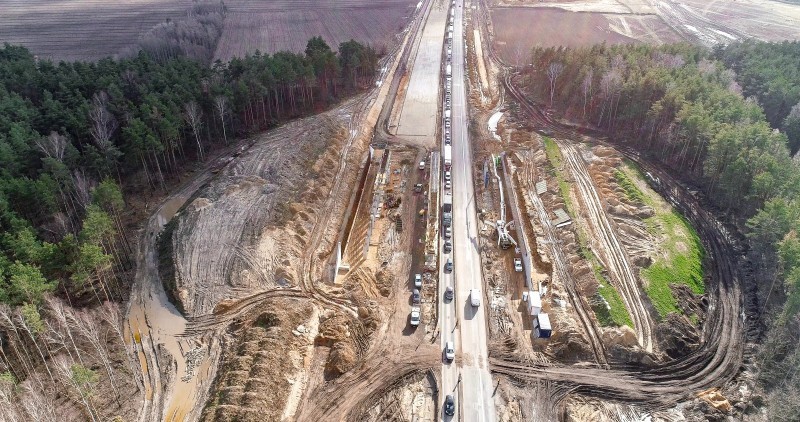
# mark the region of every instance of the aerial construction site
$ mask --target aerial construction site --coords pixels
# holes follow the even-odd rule
[[[792,295],[790,289],[758,285],[758,265],[787,266],[784,254],[757,262],[751,245],[755,223],[737,216],[737,202],[770,202],[755,194],[720,206],[726,171],[745,162],[733,160],[737,146],[720,153],[726,164],[706,159],[706,149],[720,148],[716,137],[696,146],[683,139],[722,127],[689,117],[692,88],[668,96],[682,84],[659,80],[678,73],[691,83],[724,85],[735,99],[721,94],[709,103],[756,104],[742,87],[715,46],[747,39],[780,40],[800,37],[797,28],[774,16],[800,19],[800,5],[747,0],[735,11],[726,2],[605,0],[601,1],[385,0],[260,5],[238,0],[232,2],[212,58],[230,61],[252,51],[303,50],[296,40],[253,29],[263,25],[336,41],[363,35],[378,52],[375,72],[343,74],[366,88],[301,116],[279,120],[281,95],[262,88],[268,101],[239,100],[235,89],[214,101],[226,146],[213,149],[151,203],[132,205],[138,216],[128,271],[131,282],[119,308],[104,305],[98,327],[109,351],[87,359],[96,372],[115,364],[125,367],[115,382],[98,381],[92,393],[67,375],[69,420],[208,421],[478,421],[783,420],[764,404],[773,393],[761,384],[766,316],[779,315],[772,302]],[[42,363],[63,351],[81,357],[72,335],[83,320],[47,298],[45,315],[64,324],[50,327]],[[33,355],[38,334],[16,330],[28,320],[0,307],[0,351],[9,356]],[[239,119],[269,122],[260,132],[228,131],[224,105],[244,109]],[[47,374],[31,363],[14,372],[15,358],[4,358],[2,370],[40,380]],[[651,83],[659,104],[640,110],[630,105],[646,96],[631,86]],[[323,85],[292,85],[300,103]],[[645,60],[659,70],[637,79]],[[112,389],[131,397],[122,401],[103,398]],[[741,107],[730,115],[764,118]],[[14,1],[14,16],[33,17]],[[59,45],[45,42],[47,54],[59,55]],[[710,183],[698,183],[699,173],[717,175]],[[13,415],[32,415],[21,403]],[[32,420],[3,413],[0,420]],[[778,182],[754,178],[754,187]],[[76,334],[79,343],[99,344]],[[15,395],[3,388],[0,401]],[[14,28],[0,23],[0,35]]]

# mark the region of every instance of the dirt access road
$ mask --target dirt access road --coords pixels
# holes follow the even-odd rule
[[[573,143],[559,139],[555,139],[558,145],[578,188],[582,205],[586,215],[591,236],[590,248],[603,263],[611,275],[611,280],[617,287],[631,315],[639,344],[646,352],[653,352],[653,338],[652,333],[654,325],[651,315],[642,298],[642,291],[639,286],[633,265],[624,248],[600,198],[579,151]]]
[[[532,366],[517,360],[505,358],[491,359],[493,371],[514,378],[556,381],[573,389],[575,393],[591,395],[600,398],[668,407],[692,397],[698,392],[709,388],[722,386],[738,374],[741,366],[745,344],[746,319],[754,310],[744,309],[742,291],[743,277],[738,262],[743,253],[737,236],[711,213],[705,210],[694,196],[675,178],[635,152],[624,147],[616,149],[660,181],[652,187],[671,202],[690,222],[697,231],[710,258],[708,272],[712,281],[707,288],[711,304],[702,335],[703,339],[699,348],[683,358],[652,367],[642,368],[635,366],[606,370],[591,368]],[[597,138],[589,139],[573,128],[554,121],[527,100],[508,79],[505,86],[537,127],[546,127],[553,131],[555,137],[563,139],[581,139],[593,143],[605,143]]]
[[[150,219],[140,241],[140,248],[137,258],[137,273],[127,318],[127,338],[137,349],[146,386],[144,405],[140,413],[139,421],[170,420],[196,420],[207,397],[209,387],[215,376],[219,358],[218,336],[215,331],[223,328],[235,318],[259,303],[265,292],[241,298],[239,306],[230,306],[231,314],[193,320],[185,334],[186,321],[167,300],[158,274],[155,242],[159,231],[189,197],[213,176],[210,168],[217,163],[213,160],[176,194],[172,195]],[[348,144],[365,141],[369,139],[387,95],[397,64],[397,50],[388,59],[390,69],[383,82],[360,100],[364,111],[352,114],[351,135]],[[317,290],[307,275],[302,281],[303,294],[316,297]],[[318,269],[320,264],[318,257],[314,254],[306,258],[304,267],[312,271]],[[187,358],[186,352],[201,345],[205,358],[199,360]],[[346,306],[338,301],[321,296],[318,300],[336,307]],[[323,232],[338,225],[325,223],[317,226],[314,233]],[[339,194],[338,190],[349,189],[340,182],[335,184],[329,195]],[[301,294],[296,291],[287,291],[286,294]],[[347,146],[343,150],[343,155],[351,148]],[[319,240],[320,233],[313,236]],[[397,49],[402,50],[405,42]],[[232,151],[224,151],[227,156]]]

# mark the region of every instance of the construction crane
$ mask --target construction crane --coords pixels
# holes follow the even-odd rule
[[[503,184],[497,171],[497,164],[499,160],[492,154],[493,169],[493,173],[498,182],[500,194],[500,218],[496,223],[496,227],[498,234],[498,245],[503,249],[507,249],[512,246],[518,246],[517,242],[513,239],[509,233],[509,229],[513,226],[513,221],[505,222],[506,211]]]

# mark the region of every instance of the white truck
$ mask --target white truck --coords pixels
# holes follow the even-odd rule
[[[471,289],[470,292],[469,296],[470,298],[470,302],[473,307],[477,307],[480,306],[481,300],[481,291],[478,289]]]
[[[452,163],[452,146],[450,145],[445,145],[443,151],[443,155],[444,167],[446,171],[449,171],[451,167]]]
[[[448,120],[451,118],[451,111],[450,109],[446,109],[445,112],[445,119]]]
[[[451,76],[452,74],[452,67],[449,63],[446,67],[446,76]]]

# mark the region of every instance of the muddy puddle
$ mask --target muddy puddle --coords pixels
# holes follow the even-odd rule
[[[164,403],[164,414],[158,414],[160,409],[151,407],[149,412],[142,415],[143,420],[155,416],[168,421],[184,421],[197,405],[197,400],[203,396],[199,390],[204,383],[199,381],[208,374],[208,348],[198,342],[180,337],[186,326],[186,320],[169,301],[158,276],[156,249],[157,235],[189,198],[188,196],[177,196],[164,203],[150,221],[137,272],[137,300],[132,300],[128,315],[128,332],[126,338],[131,344],[135,342],[143,372],[151,381],[150,385],[146,382],[146,398],[153,401],[148,406],[157,406],[160,401]],[[157,370],[154,354],[160,347],[175,358],[177,371],[173,375],[171,391],[161,391],[161,375]],[[159,362],[162,370],[173,364],[166,362]]]

